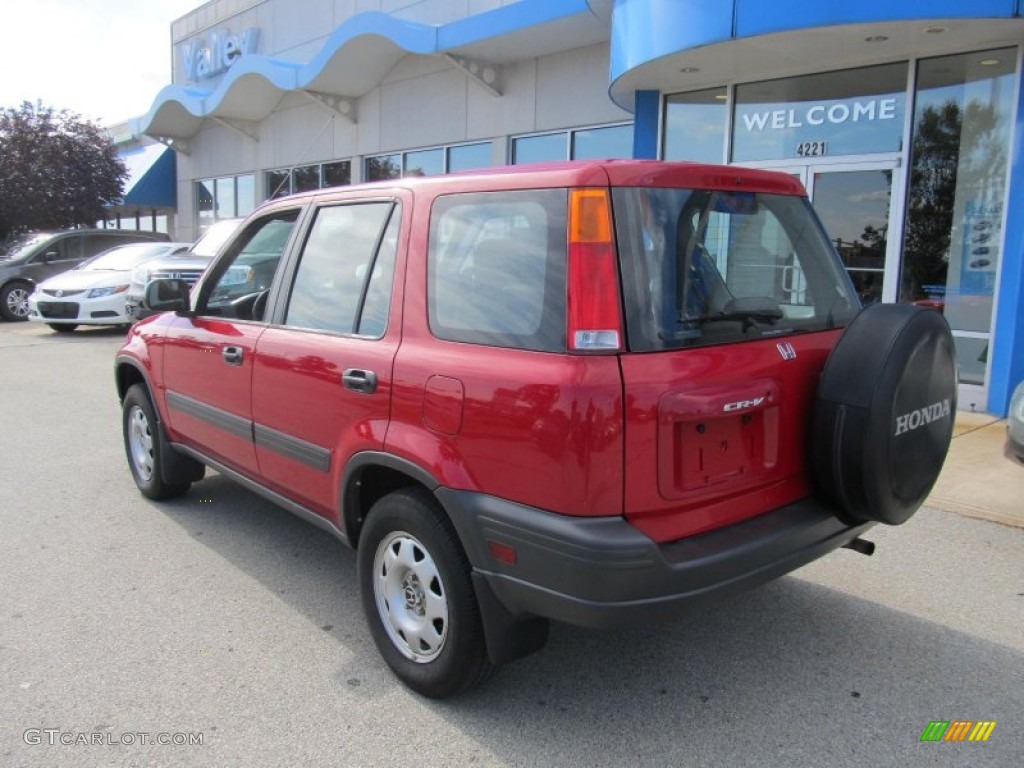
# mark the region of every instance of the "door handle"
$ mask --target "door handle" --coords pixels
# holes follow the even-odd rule
[[[367,394],[371,394],[375,392],[377,387],[377,375],[371,371],[360,369],[346,369],[343,373],[342,379],[344,387],[350,390]]]
[[[222,355],[223,359],[227,364],[235,366],[240,366],[243,364],[244,356],[244,352],[243,348],[236,346],[225,346],[222,351]]]

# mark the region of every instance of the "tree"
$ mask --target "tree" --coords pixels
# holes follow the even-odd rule
[[[925,106],[917,120],[912,153],[906,236],[904,242],[904,277],[900,298],[913,300],[927,296],[926,286],[946,286],[955,220],[958,188],[971,197],[981,197],[986,185],[999,184],[995,198],[1001,199],[1001,178],[1006,159],[999,115],[994,105],[972,100],[963,108],[953,99],[942,104]]]
[[[104,206],[121,198],[128,173],[113,144],[99,126],[69,111],[23,102],[19,108],[0,108],[0,239],[15,231],[92,225],[105,216]]]

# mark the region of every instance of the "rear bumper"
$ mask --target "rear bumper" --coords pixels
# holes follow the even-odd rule
[[[829,509],[811,498],[736,524],[667,544],[656,544],[622,518],[582,518],[555,514],[485,495],[441,488],[435,492],[452,517],[477,577],[485,579],[496,597],[514,617],[540,616],[582,626],[601,627],[649,617],[750,588],[794,570],[846,544],[873,526],[871,522],[853,528],[839,521]],[[496,560],[487,548],[489,539],[516,548],[517,558],[514,566]]]

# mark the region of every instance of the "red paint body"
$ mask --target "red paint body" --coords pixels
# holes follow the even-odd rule
[[[623,516],[657,542],[675,540],[777,508],[811,493],[806,463],[808,421],[818,375],[840,330],[785,336],[798,355],[784,364],[775,340],[652,353],[556,354],[444,341],[430,333],[427,310],[427,258],[431,204],[438,195],[461,192],[546,188],[629,186],[736,189],[803,196],[799,183],[784,176],[751,170],[630,161],[512,169],[430,179],[410,179],[277,201],[255,213],[348,200],[394,198],[401,200],[401,230],[387,334],[378,340],[292,329],[274,324],[165,314],[137,324],[121,352],[146,372],[170,440],[189,445],[339,524],[345,471],[349,459],[363,451],[382,451],[415,464],[447,488],[481,492],[559,514],[577,516]],[[169,389],[329,451],[330,471],[324,472],[168,407],[164,392]],[[380,385],[372,396],[343,389],[341,371],[354,368],[376,371]],[[245,359],[239,367],[223,364],[225,346],[241,347]],[[308,215],[302,214],[292,243],[301,245]],[[734,414],[722,409],[735,402],[755,403]]]

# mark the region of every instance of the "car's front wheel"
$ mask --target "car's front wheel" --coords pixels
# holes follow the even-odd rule
[[[4,286],[0,291],[0,314],[6,321],[22,321],[27,320],[29,312],[29,297],[32,292],[32,287],[28,283],[16,281]]]
[[[363,607],[377,648],[396,675],[412,689],[428,697],[443,698],[467,690],[487,678],[495,668],[488,659],[480,613],[470,577],[470,567],[456,534],[431,496],[423,489],[404,489],[385,496],[373,505],[359,539],[358,566]]]
[[[123,436],[128,463],[137,487],[144,496],[156,500],[173,498],[181,495],[187,491],[192,483],[166,483],[161,472],[162,465],[167,459],[163,454],[163,447],[159,438],[159,426],[154,409],[147,390],[142,384],[136,384],[128,389],[123,402]]]

